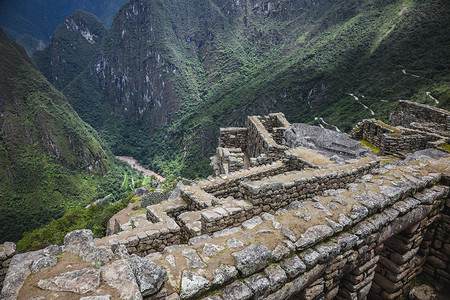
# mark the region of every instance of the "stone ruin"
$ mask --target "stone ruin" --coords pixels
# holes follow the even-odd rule
[[[422,104],[401,100],[390,117],[389,125],[375,119],[364,120],[355,127],[350,134],[355,139],[359,140],[363,139],[369,142],[379,149],[382,155],[394,154],[404,157],[408,152],[432,148],[443,150],[441,147],[450,143],[450,114],[448,111]]]
[[[424,273],[445,284],[450,284],[450,201],[450,156],[446,152],[426,150],[408,157],[404,160],[373,156],[350,140],[344,141],[345,136],[335,137],[335,143],[303,136],[295,143],[300,132],[316,132],[315,128],[288,123],[282,114],[272,114],[265,117],[248,117],[247,128],[221,129],[216,158],[212,160],[217,177],[185,185],[179,184],[177,191],[168,201],[149,206],[135,228],[96,240],[88,230],[73,231],[65,237],[63,246],[51,246],[43,250],[15,255],[11,243],[0,249],[4,264],[3,274],[10,266],[3,284],[2,299],[30,299],[30,294],[36,299],[202,299],[206,300],[233,299],[393,299],[399,296],[417,275]],[[330,133],[317,132],[316,137]]]

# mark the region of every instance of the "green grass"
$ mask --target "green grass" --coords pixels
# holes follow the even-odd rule
[[[380,149],[376,147],[372,144],[369,142],[365,140],[361,140],[361,144],[366,147],[369,147],[371,151],[372,152],[376,154],[379,154],[380,150]]]

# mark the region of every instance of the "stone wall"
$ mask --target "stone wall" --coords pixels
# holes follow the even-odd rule
[[[448,124],[447,119],[450,114],[448,111],[434,107],[418,103],[408,101],[404,100],[400,100],[390,117],[389,124],[396,126],[400,126],[409,127],[409,124],[413,122],[424,123],[431,123]]]
[[[317,196],[321,196],[325,190],[344,188],[350,183],[363,176],[369,174],[371,169],[378,167],[379,162],[370,158],[366,158],[352,164],[341,166],[337,166],[328,170],[321,170],[307,171],[309,176],[302,176],[300,171],[296,177],[294,172],[293,180],[289,180],[290,175],[285,176],[273,177],[266,182],[241,181],[240,186],[240,198],[246,201],[247,205],[237,206],[233,206],[233,209],[221,208],[217,206],[208,208],[200,211],[202,234],[211,234],[229,227],[238,226],[244,222],[258,216],[264,212],[273,214],[280,209],[285,208],[294,201],[309,201]]]
[[[215,175],[223,174],[227,174],[231,172],[235,172],[244,169],[244,154],[240,148],[226,148],[218,147],[216,150],[216,155],[215,157],[217,161],[218,171]]]
[[[248,135],[247,149],[246,150],[249,157],[254,158],[258,157],[262,154],[266,154],[270,161],[274,161],[282,159],[284,156],[284,152],[289,148],[286,146],[277,144],[277,142],[273,139],[272,134],[269,133],[261,121],[261,118],[257,116],[252,116],[254,117],[249,117],[247,121]]]
[[[435,223],[436,226],[430,230],[424,239],[423,243],[430,247],[428,252],[428,250],[423,254],[428,256],[423,270],[425,274],[447,285],[450,285],[450,202],[448,199],[446,203],[442,208],[443,210],[440,215],[440,219]]]
[[[388,125],[378,120],[364,120],[355,127],[350,134],[354,139],[359,140],[363,139],[374,145],[375,147],[379,148],[381,155],[386,155],[421,150],[428,147],[428,140],[427,135],[413,134],[417,132],[411,131],[401,132],[399,129]]]
[[[274,206],[275,210],[282,206],[286,206],[291,202],[295,200],[305,201],[321,194],[326,190],[344,188],[348,184],[369,173],[371,169],[378,166],[379,162],[370,158],[366,158],[357,163],[337,167],[323,170],[309,171],[309,176],[301,176],[302,173],[289,175],[276,177],[272,177],[270,180],[258,182],[241,182],[241,192],[243,199],[247,200],[254,205]]]
[[[277,144],[282,145],[283,145],[284,133],[290,126],[290,124],[282,113],[273,113],[268,115],[261,118],[261,121],[266,130],[272,135],[272,137]]]
[[[13,256],[16,254],[16,246],[14,243],[10,242],[5,242],[4,244],[0,244],[0,289],[1,291],[6,274],[9,268],[9,266]]]
[[[240,189],[239,189],[241,181],[252,181],[280,174],[287,171],[286,166],[282,162],[278,162],[267,165],[262,166],[257,168],[246,170],[242,172],[238,172],[226,180],[222,180],[218,179],[213,181],[207,181],[199,183],[204,187],[204,191],[211,194],[216,197],[221,198],[225,198],[231,196],[236,198],[240,196]]]
[[[240,148],[243,150],[247,149],[246,148],[247,138],[247,128],[231,127],[227,128],[221,128],[220,130],[218,147],[227,148]]]
[[[256,299],[307,299],[367,299],[394,299],[410,283],[412,278],[421,272],[424,261],[434,261],[425,255],[427,246],[425,237],[429,228],[434,226],[441,207],[448,197],[449,188],[445,186],[432,186],[440,180],[440,176],[433,176],[411,185],[405,190],[399,189],[383,193],[388,197],[380,204],[381,211],[374,210],[372,205],[366,202],[366,209],[355,208],[349,215],[348,221],[342,221],[340,226],[310,226],[293,245],[288,240],[285,245],[278,245],[271,251],[263,245],[252,245],[232,254],[236,264],[235,268],[240,273],[240,279],[233,280],[237,274],[230,276],[231,282],[223,286],[211,285],[205,290],[217,296],[201,298],[205,300],[226,299],[246,299],[252,296]],[[413,193],[426,186],[424,191]],[[412,192],[414,197],[408,197]]]

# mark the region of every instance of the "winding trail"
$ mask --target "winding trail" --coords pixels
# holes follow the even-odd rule
[[[155,172],[145,168],[142,166],[138,164],[137,160],[131,157],[123,156],[117,156],[116,158],[127,163],[133,168],[144,173],[145,175],[149,177],[153,175],[154,176],[155,176],[157,180],[161,182],[165,180],[166,179],[162,176],[156,173]]]
[[[406,71],[404,68],[402,71],[403,74],[411,76],[418,78],[420,78],[422,77],[411,73],[406,72]]]
[[[436,104],[439,104],[439,101],[435,98],[432,96],[430,92],[426,92],[427,97],[428,96],[435,101]]]
[[[352,93],[348,95],[352,96],[355,100],[356,101],[366,109],[370,111],[372,116],[375,116],[375,112],[372,110],[367,106],[360,101],[359,98]]]
[[[315,117],[316,122],[318,120],[324,124],[331,127],[334,127],[337,132],[341,132],[341,131],[338,127],[327,122],[321,117]],[[319,123],[319,126],[323,128],[325,127],[323,125]]]

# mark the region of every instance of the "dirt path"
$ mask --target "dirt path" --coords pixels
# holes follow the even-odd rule
[[[164,177],[150,170],[145,168],[138,164],[138,163],[135,158],[124,156],[117,156],[118,159],[127,163],[133,168],[144,173],[147,176],[155,176],[158,181],[164,181],[165,179]]]

